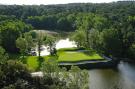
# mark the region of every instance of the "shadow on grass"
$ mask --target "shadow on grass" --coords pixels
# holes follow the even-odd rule
[[[91,56],[97,53],[94,51],[88,50],[83,52],[85,55]]]
[[[38,57],[38,61],[37,59],[39,65],[38,66],[36,70],[37,71],[41,69],[42,65],[43,61],[44,63],[44,58],[42,57]]]
[[[20,59],[22,63],[27,64],[27,58],[25,57],[26,58],[22,58]]]
[[[39,71],[41,69],[42,65],[45,61],[51,61],[49,62],[53,61],[57,61],[55,60],[59,58],[55,55],[50,55],[50,57],[48,59],[44,57],[38,57],[38,61],[37,59],[39,65],[38,66],[36,70],[37,71]]]
[[[74,48],[63,48],[56,50],[59,51],[77,51],[82,50],[86,50],[86,49],[82,47],[80,48],[72,47]]]
[[[38,58],[40,57],[34,56],[36,57],[32,56],[25,56],[25,58],[21,58],[20,61],[25,64],[29,67],[31,71],[39,71],[41,67],[43,62],[44,62],[44,58],[42,57]],[[30,61],[30,60],[34,60],[35,61]],[[33,62],[35,63],[32,63]],[[33,67],[33,65],[34,65],[34,66]],[[35,66],[36,66],[36,67],[35,68]]]

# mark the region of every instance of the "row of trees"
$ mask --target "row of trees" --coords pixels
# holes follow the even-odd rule
[[[39,5],[41,6],[35,5],[31,6],[27,5],[0,5],[0,9],[1,15],[9,15],[9,16],[13,15],[17,17],[17,18],[21,18],[24,19],[28,17],[29,16],[39,16],[51,14],[55,14],[63,12],[71,13],[78,12],[82,12],[86,13],[89,12],[98,14],[105,15],[114,19],[116,19],[122,16],[127,15],[134,15],[135,10],[134,7],[135,9],[134,5],[135,7],[135,2],[130,0],[131,1],[126,0],[128,1],[123,1],[108,3],[98,3],[100,4],[96,3],[97,4],[91,3],[81,3],[75,4],[74,2],[74,4],[58,5]]]
[[[57,14],[50,15],[36,16],[31,16],[26,19],[25,22],[32,25],[34,27],[36,28],[34,29],[42,29],[53,30],[64,31],[68,32],[69,31],[74,31],[75,29],[75,14],[71,14],[70,12],[70,14],[66,13],[61,13]]]

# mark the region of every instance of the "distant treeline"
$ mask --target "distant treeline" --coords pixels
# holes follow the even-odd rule
[[[106,3],[99,3],[101,4],[93,3],[76,3],[68,4],[50,5],[0,5],[0,15],[4,15],[9,16],[8,18],[12,17],[23,20],[25,22],[30,24],[36,29],[44,29],[53,30],[70,31],[74,31],[76,28],[76,18],[79,12],[80,13],[92,13],[97,14],[106,18],[110,21],[111,21],[111,25],[114,24],[125,21],[128,17],[129,16],[134,16],[135,14],[135,2],[133,1],[118,1],[120,2]]]

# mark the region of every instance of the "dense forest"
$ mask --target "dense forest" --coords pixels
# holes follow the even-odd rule
[[[63,68],[58,67],[58,63],[48,62],[44,62],[44,59],[58,59],[57,51],[54,46],[56,39],[55,37],[49,34],[43,34],[41,30],[54,31],[59,33],[64,32],[69,33],[69,39],[75,41],[78,48],[71,48],[67,49],[74,52],[76,50],[78,53],[78,49],[82,49],[85,51],[90,51],[92,53],[98,54],[102,56],[106,56],[113,59],[118,60],[123,60],[135,62],[135,1],[117,1],[119,2],[105,3],[73,3],[69,4],[47,5],[0,5],[0,89],[88,89],[88,75],[87,71],[83,71],[76,67],[72,66],[70,70],[67,70]],[[41,51],[42,45],[47,45],[49,50],[50,54],[48,57],[41,56]],[[43,78],[39,77],[31,77],[31,71],[43,71]],[[33,61],[28,64],[38,65],[34,70],[29,70],[25,64],[27,64],[26,58]],[[38,55],[34,56],[30,54],[31,50],[37,47]],[[58,50],[58,53],[64,54],[63,48],[62,50]],[[39,33],[35,32],[39,30]],[[62,71],[63,75],[60,75]],[[37,62],[34,64],[35,60]]]
[[[121,22],[125,22],[129,16],[134,16],[135,14],[135,2],[133,1],[118,1],[120,2],[108,3],[103,3],[99,4],[87,3],[70,4],[54,5],[31,5],[33,6],[27,5],[0,5],[0,15],[3,15],[1,16],[6,15],[8,19],[9,18],[16,18],[21,20],[32,25],[35,29],[44,29],[68,31],[74,31],[76,28],[76,24],[75,24],[78,13],[92,13],[97,14],[106,18],[107,18],[107,20],[111,22],[109,25],[114,25]],[[5,19],[7,18],[6,17],[4,16],[5,18],[2,19]],[[67,29],[64,29],[65,28]]]
[[[0,5],[0,28],[1,44],[7,51],[12,52],[16,52],[17,50],[15,46],[15,40],[20,36],[19,34],[24,33],[30,31],[30,29],[42,29],[56,31],[74,32],[75,30],[75,33],[73,37],[75,41],[82,41],[80,42],[76,42],[79,44],[78,45],[92,48],[102,54],[104,54],[112,57],[127,58],[133,59],[135,58],[134,53],[135,47],[134,49],[135,35],[135,12],[135,2],[133,1],[118,1],[118,2],[94,4],[95,3],[83,3],[55,5],[4,5]],[[82,29],[83,32],[87,32],[86,33],[82,33],[79,39],[79,31]],[[94,34],[99,37],[91,37],[89,36],[94,36],[93,33]],[[7,44],[11,46],[9,48]],[[84,41],[85,37],[86,39],[84,43]],[[77,38],[74,37],[77,36]],[[88,30],[86,31],[83,30]]]

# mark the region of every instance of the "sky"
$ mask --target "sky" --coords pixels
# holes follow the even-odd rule
[[[23,5],[21,4],[30,5],[35,5],[46,4],[44,5],[53,4],[61,4],[74,3],[88,3],[86,2],[98,3],[107,2],[105,3],[117,1],[119,0],[0,0],[0,4],[14,4]]]

